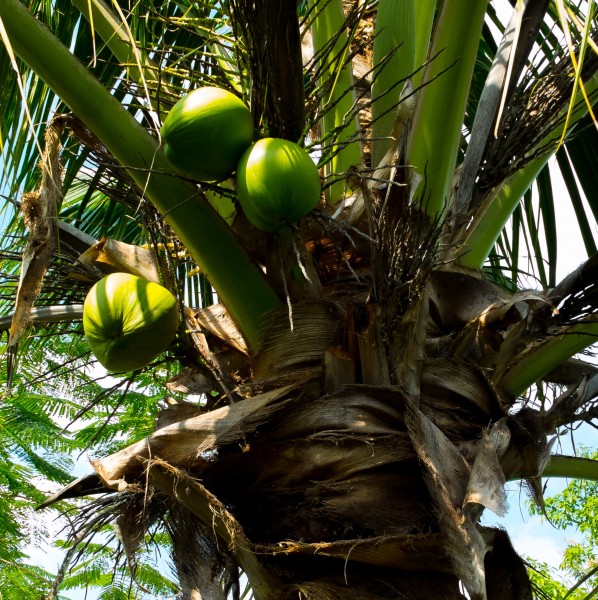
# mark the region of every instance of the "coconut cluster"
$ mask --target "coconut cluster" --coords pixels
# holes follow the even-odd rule
[[[174,106],[165,119],[161,132],[162,146],[167,157],[180,173],[199,181],[212,182],[228,178],[235,172],[237,193],[241,208],[251,223],[261,230],[275,232],[300,220],[314,209],[320,198],[321,184],[317,167],[304,149],[292,142],[283,139],[265,138],[254,141],[253,118],[247,106],[231,92],[213,87],[204,87],[189,93]],[[144,367],[170,346],[178,330],[179,314],[177,302],[173,295],[163,286],[126,273],[114,273],[102,279],[92,287],[84,303],[84,331],[92,352],[101,364],[110,371],[129,371]]]
[[[254,142],[253,118],[247,106],[231,92],[215,87],[204,87],[195,90],[179,100],[168,114],[161,130],[162,145],[167,158],[183,174],[199,181],[212,182],[226,178],[236,172],[237,194],[242,210],[253,225],[267,232],[274,232],[303,218],[314,209],[320,198],[321,184],[317,167],[304,149],[291,141],[275,138],[264,138]]]

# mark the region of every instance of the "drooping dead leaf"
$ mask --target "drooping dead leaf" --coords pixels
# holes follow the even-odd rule
[[[104,493],[108,492],[102,483],[98,475],[94,472],[80,477],[76,479],[55,493],[50,496],[42,503],[36,507],[36,510],[41,510],[65,499],[82,497],[99,493]]]
[[[78,259],[84,265],[97,267],[102,273],[107,274],[115,272],[126,272],[160,284],[160,274],[157,260],[154,252],[148,249],[109,238],[103,238],[80,255]]]
[[[221,445],[238,441],[262,423],[271,418],[272,414],[284,406],[284,400],[300,384],[296,384],[251,398],[239,403],[221,408],[162,428],[147,438],[102,459],[92,462],[96,471],[108,488],[118,489],[123,481],[131,482],[140,475],[141,461],[157,456],[178,467],[185,467],[191,465],[200,466],[202,454],[216,448]]]
[[[172,543],[172,562],[175,567],[181,589],[180,596],[186,600],[226,600],[229,596],[228,592],[233,584],[238,587],[238,569],[236,563],[229,550],[220,540],[214,539],[212,523],[205,523],[197,516],[173,498],[170,503],[167,520],[165,524]]]
[[[442,490],[443,502],[448,502],[454,510],[462,505],[466,490],[466,486],[470,473],[470,467],[453,443],[418,409],[409,402],[405,415],[405,422],[417,454],[436,483],[436,489]]]
[[[137,551],[144,541],[147,525],[143,520],[144,511],[139,509],[139,504],[143,504],[146,499],[141,494],[133,497],[131,504],[124,510],[116,520],[114,524],[114,530],[122,545],[124,550],[130,575],[132,579],[141,590],[149,594],[152,593],[140,584],[136,577],[137,564],[136,555]]]
[[[146,471],[149,483],[175,499],[209,526],[218,539],[232,552],[252,583],[252,587],[256,596],[260,597],[262,593],[277,589],[277,583],[272,575],[262,567],[243,532],[242,528],[234,517],[218,499],[212,494],[199,482],[181,471],[162,461],[152,460],[146,466]]]
[[[479,445],[479,449],[472,468],[464,503],[464,510],[472,510],[472,505],[483,506],[491,510],[499,516],[504,516],[507,510],[505,488],[504,490],[505,477],[499,462],[509,444],[510,438],[510,432],[504,419],[497,422],[489,432],[485,434]],[[472,519],[477,518],[479,511],[473,507]]]
[[[61,149],[60,138],[64,125],[60,119],[54,119],[48,127],[45,134],[45,149],[41,160],[42,178],[40,189],[23,194],[21,201],[21,208],[25,225],[30,233],[23,253],[20,278],[16,296],[15,307],[10,332],[9,347],[16,345],[29,324],[31,310],[41,289],[43,278],[49,266],[51,258],[56,246],[57,209],[62,199],[62,168],[59,158]]]
[[[470,468],[455,446],[446,437],[419,409],[414,403],[410,402],[406,406],[405,420],[412,442],[419,458],[425,468],[425,478],[428,490],[433,500],[440,530],[443,536],[443,543],[446,553],[450,556],[455,572],[463,583],[473,600],[487,600],[484,565],[484,558],[487,549],[486,544],[474,523],[468,515],[459,514],[466,492],[465,485],[469,478]]]

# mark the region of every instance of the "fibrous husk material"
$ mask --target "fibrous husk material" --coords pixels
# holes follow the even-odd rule
[[[262,563],[284,583],[289,570],[311,556],[317,561],[306,588],[335,590],[339,582],[319,580],[325,573],[316,566],[324,560],[346,563],[347,574],[355,574],[356,589],[360,589],[360,573],[364,566],[403,573],[394,577],[398,588],[406,589],[421,576],[422,556],[426,556],[426,567],[440,577],[454,578],[456,573],[475,598],[485,598],[484,559],[490,547],[476,522],[483,505],[501,513],[503,500],[498,491],[505,479],[497,466],[508,437],[504,422],[486,433],[473,463],[416,407],[398,387],[352,385],[322,397],[301,396],[301,385],[267,393],[163,428],[146,440],[94,464],[106,483],[114,487],[140,480],[158,460],[188,493],[194,488],[184,471],[173,470],[163,459],[201,477],[202,486],[227,508],[229,527],[243,547],[257,553]],[[282,557],[295,558],[283,568]],[[421,478],[422,463],[428,475]],[[156,475],[147,476],[156,485]],[[421,510],[432,504],[434,511]],[[377,511],[382,497],[384,509]]]
[[[479,517],[485,508],[503,514],[505,469],[537,468],[536,433],[533,446],[507,415],[508,407],[478,364],[461,356],[428,355],[425,340],[430,290],[424,285],[404,312],[391,314],[402,331],[394,337],[411,346],[406,352],[386,339],[391,321],[383,306],[373,301],[358,309],[335,302],[308,301],[294,305],[292,323],[286,307],[268,316],[262,353],[251,358],[254,380],[246,378],[237,390],[237,402],[198,415],[199,408],[182,404],[181,417],[189,407],[190,418],[177,418],[175,405],[170,405],[171,418],[159,421],[159,429],[146,439],[94,463],[105,485],[115,490],[150,485],[180,503],[203,522],[214,525],[201,530],[224,544],[244,571],[251,570],[257,598],[336,597],[344,590],[368,598],[461,598],[459,580],[475,600],[492,598],[489,588],[500,569],[490,557],[505,556],[513,573],[520,573],[516,555],[509,554],[499,535],[479,527]],[[225,344],[212,325],[196,348],[208,367],[213,356],[204,349]],[[509,301],[492,297],[493,314],[501,324],[511,319]],[[489,324],[480,316],[464,326],[470,334]],[[515,600],[526,585],[522,578],[505,598]],[[193,376],[191,372],[170,384],[176,387]]]
[[[311,302],[307,301],[293,306],[291,315],[285,307],[277,309],[268,314],[264,328],[263,343],[259,354],[252,363],[254,377],[258,379],[274,373],[280,373],[304,365],[322,361],[325,349],[338,341],[341,334],[342,311],[336,303],[317,301]]]
[[[43,280],[56,246],[57,232],[57,212],[62,199],[62,166],[60,162],[60,154],[61,150],[60,137],[65,124],[59,119],[55,119],[48,127],[45,134],[45,149],[41,159],[42,181],[38,190],[24,194],[21,200],[21,207],[24,223],[29,232],[26,248],[23,253],[21,271],[10,332],[9,347],[16,345],[29,324],[31,310],[41,289]]]

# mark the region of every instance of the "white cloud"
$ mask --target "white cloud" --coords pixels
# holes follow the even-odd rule
[[[511,532],[511,537],[514,548],[520,555],[529,557],[539,561],[544,562],[557,569],[562,561],[564,549],[566,545],[564,538],[564,532],[556,530],[549,524],[538,517],[532,517],[528,522],[523,524]]]

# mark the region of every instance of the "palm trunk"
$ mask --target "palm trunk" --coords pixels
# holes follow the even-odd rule
[[[294,305],[292,331],[286,308],[272,315],[260,353],[251,359],[254,377],[241,386],[245,400],[159,429],[150,438],[94,463],[103,483],[112,488],[150,483],[158,492],[174,498],[206,523],[194,533],[229,549],[235,562],[247,573],[257,598],[463,599],[462,584],[473,598],[502,600],[532,598],[526,571],[504,532],[482,527],[478,521],[485,508],[504,514],[504,481],[515,473],[532,478],[539,474],[546,450],[540,418],[528,413],[526,423],[508,415],[515,399],[492,382],[492,373],[478,368],[480,353],[514,315],[506,310],[486,327],[477,317],[491,306],[507,305],[502,291],[474,276],[435,270],[418,233],[408,240],[411,257],[417,247],[419,260],[414,271],[397,273],[388,281],[389,263],[377,266],[387,277],[376,286],[378,297],[366,300],[356,279],[344,300],[312,301]],[[380,248],[392,247],[380,232],[378,260],[392,260]],[[207,339],[223,356],[223,346],[216,330]],[[404,294],[397,293],[401,282],[410,281]]]

